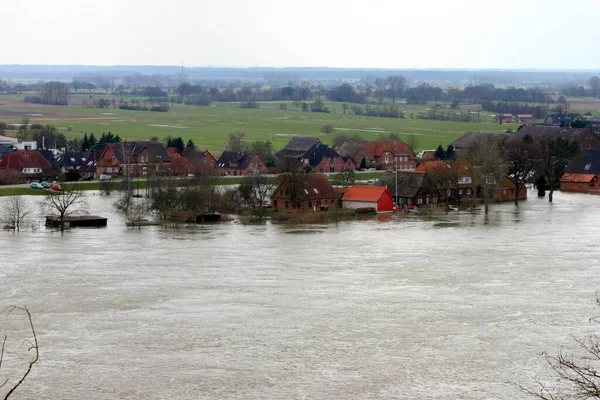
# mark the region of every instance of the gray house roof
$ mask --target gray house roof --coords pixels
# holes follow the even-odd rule
[[[418,193],[419,189],[431,190],[433,187],[424,173],[409,171],[398,171],[396,177],[396,173],[390,172],[385,173],[378,181],[379,185],[387,186],[394,197],[396,193],[396,179],[398,184],[398,197],[405,198],[413,198]]]
[[[60,167],[67,167],[76,168],[80,167],[85,164],[88,159],[88,154],[83,152],[66,152],[62,154],[55,160],[54,165]]]
[[[362,143],[364,143],[363,141],[349,140],[345,140],[335,144],[333,148],[340,156],[354,158],[360,149]]]
[[[585,174],[600,174],[600,150],[586,150],[579,153],[570,161],[566,169],[566,173]]]

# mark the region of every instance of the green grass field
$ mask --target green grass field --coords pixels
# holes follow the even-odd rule
[[[45,106],[22,103],[22,99],[12,96],[1,96],[0,101],[4,103],[0,108],[0,120],[10,123],[20,123],[22,117],[28,117],[31,123],[49,124],[58,127],[70,138],[93,132],[97,135],[109,131],[129,140],[138,139],[163,138],[167,136],[182,136],[185,140],[192,139],[200,149],[206,149],[217,155],[221,153],[231,132],[244,132],[248,142],[259,140],[270,140],[278,151],[295,135],[318,136],[324,143],[330,143],[336,134],[357,134],[367,140],[375,140],[381,135],[395,133],[404,138],[414,134],[417,139],[417,150],[435,148],[438,144],[447,145],[466,132],[477,131],[503,132],[510,128],[514,131],[519,125],[499,125],[491,122],[471,123],[436,121],[406,118],[402,119],[347,115],[342,114],[342,105],[338,103],[327,103],[337,112],[329,114],[297,111],[290,102],[287,110],[279,110],[279,103],[261,103],[259,109],[242,109],[233,103],[217,104],[210,107],[192,107],[176,104],[168,113],[121,110],[117,108],[102,109],[78,106]],[[399,104],[399,108],[409,113],[427,112],[428,107]],[[334,132],[329,135],[322,134],[319,129],[326,124],[334,125]],[[491,113],[482,112],[481,121],[491,121]]]

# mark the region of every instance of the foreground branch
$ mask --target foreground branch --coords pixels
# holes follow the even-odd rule
[[[33,338],[33,342],[26,340],[29,345],[28,351],[34,351],[34,358],[29,362],[28,367],[16,384],[11,387],[6,394],[3,399],[6,400],[12,395],[25,380],[30,373],[33,367],[39,359],[39,345],[31,314],[27,306],[10,306],[4,310],[8,316],[15,311],[23,311],[27,316],[31,333]],[[7,337],[5,335],[0,352],[0,370],[1,368],[4,357],[5,347]],[[6,381],[0,385],[0,388],[4,386],[8,383],[9,379],[6,379]]]

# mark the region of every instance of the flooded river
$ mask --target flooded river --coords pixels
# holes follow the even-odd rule
[[[514,383],[529,384],[535,375],[544,372],[543,351],[555,352],[559,345],[571,343],[570,334],[581,335],[596,327],[587,320],[599,311],[594,308],[595,292],[600,289],[599,259],[600,197],[557,193],[553,205],[531,194],[517,209],[511,204],[494,205],[488,218],[480,214],[457,213],[430,217],[380,217],[365,221],[309,226],[222,224],[175,230],[153,227],[128,231],[111,207],[116,197],[90,196],[92,212],[110,218],[106,229],[76,229],[62,235],[45,229],[0,234],[0,305],[27,304],[32,311],[39,338],[42,358],[14,399],[523,399]]]

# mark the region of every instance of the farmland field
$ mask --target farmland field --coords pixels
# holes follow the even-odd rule
[[[417,150],[435,148],[439,143],[445,146],[466,132],[473,131],[505,132],[508,128],[516,130],[519,125],[500,125],[490,122],[472,123],[437,121],[408,118],[383,118],[363,116],[345,115],[341,112],[341,104],[328,104],[336,109],[336,113],[327,114],[297,111],[290,102],[287,110],[279,110],[279,103],[261,103],[259,109],[242,109],[235,103],[218,103],[209,107],[195,107],[176,104],[168,113],[141,111],[132,111],[109,108],[102,109],[81,106],[76,99],[71,106],[49,106],[23,103],[21,98],[14,96],[2,96],[0,100],[0,121],[16,124],[23,118],[29,118],[30,122],[54,125],[63,131],[68,138],[82,136],[84,132],[99,134],[109,131],[129,140],[138,139],[163,138],[167,136],[182,136],[184,140],[192,139],[200,149],[206,149],[217,154],[221,154],[230,132],[244,132],[248,141],[270,140],[276,149],[282,148],[292,136],[299,135],[317,136],[325,143],[330,143],[336,134],[357,134],[367,140],[375,140],[381,135],[395,133],[405,138],[409,135],[415,135],[417,139]],[[426,107],[399,105],[409,116],[421,112],[426,112]],[[332,124],[336,130],[330,135],[321,134],[320,129],[324,124]],[[481,121],[492,121],[491,113],[481,113]]]

